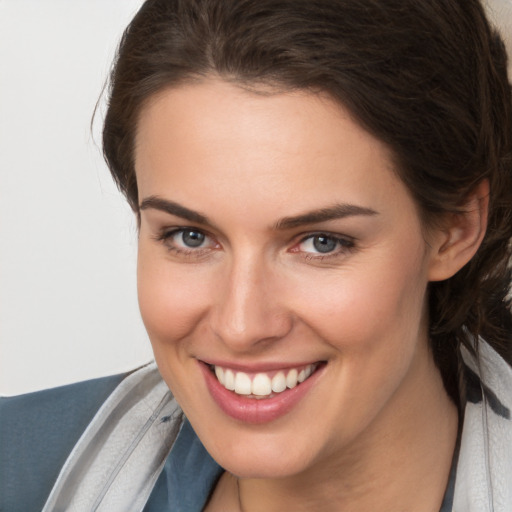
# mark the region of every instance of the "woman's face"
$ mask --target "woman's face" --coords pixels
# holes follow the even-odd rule
[[[371,446],[373,454],[401,432],[437,372],[427,351],[425,295],[432,259],[413,200],[394,172],[389,152],[384,145],[360,128],[340,106],[326,98],[308,93],[255,94],[215,80],[162,91],[141,112],[136,141],[136,170],[141,209],[138,272],[140,307],[160,371],[207,449],[221,465],[239,476],[272,477],[291,475],[364,455]]]

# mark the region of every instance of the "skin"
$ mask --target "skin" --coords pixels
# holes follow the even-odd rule
[[[483,235],[485,220],[476,207],[473,217],[453,219],[441,230],[425,232],[410,194],[394,172],[388,148],[357,125],[343,108],[324,96],[300,92],[261,95],[214,79],[161,91],[141,111],[136,140],[135,164],[141,204],[138,273],[139,303],[159,369],[209,453],[226,469],[206,510],[238,510],[237,478],[244,510],[438,511],[448,479],[457,430],[457,410],[446,393],[428,347],[426,293],[428,281],[448,278],[471,257]],[[273,421],[256,425],[235,420],[222,412],[208,391],[197,361],[221,360],[233,364],[327,362],[316,383],[289,413]],[[374,211],[327,220],[282,222],[287,219],[342,204]],[[201,214],[190,220],[155,207],[155,196]],[[178,230],[185,227],[206,235],[200,247],[189,247]],[[332,237],[334,248],[330,253],[318,253],[313,242],[319,233]]]

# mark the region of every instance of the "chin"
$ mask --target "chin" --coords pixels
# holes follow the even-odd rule
[[[290,477],[304,472],[307,468],[306,464],[295,461],[290,461],[283,458],[277,460],[269,456],[264,460],[253,461],[255,459],[247,460],[233,460],[233,457],[226,457],[226,463],[220,465],[226,470],[240,478],[259,479],[274,479]]]
[[[251,439],[252,436],[240,435],[233,442],[234,436],[225,443],[223,447],[217,445],[214,449],[209,450],[211,455],[224,469],[241,478],[260,478],[265,479],[284,478],[302,473],[314,464],[311,442],[301,450],[299,442],[293,442],[293,432],[287,434],[287,440],[268,439],[272,436],[257,436],[261,439]]]

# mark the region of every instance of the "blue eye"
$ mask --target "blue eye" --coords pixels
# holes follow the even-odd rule
[[[303,252],[317,254],[323,254],[327,255],[333,253],[337,253],[342,252],[353,247],[353,242],[349,240],[331,235],[320,233],[318,234],[310,235],[302,240],[299,245],[299,250]]]
[[[322,253],[326,253],[331,252],[336,249],[337,244],[337,240],[336,240],[331,237],[320,235],[321,236],[316,236],[312,238],[313,242],[313,246],[318,252]]]
[[[183,230],[175,233],[175,241],[178,243],[182,243],[184,247],[192,248],[196,248],[202,246],[206,238],[205,234],[198,231],[190,230]]]
[[[164,231],[159,235],[157,239],[164,244],[169,251],[182,254],[198,254],[206,250],[215,248],[217,244],[210,236],[199,230],[191,228],[178,228],[176,229]]]

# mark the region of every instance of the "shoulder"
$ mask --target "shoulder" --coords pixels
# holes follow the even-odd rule
[[[453,510],[463,510],[469,512],[487,510],[489,503],[494,502],[496,511],[512,511],[512,488],[509,484],[512,468],[512,370],[509,364],[489,345],[482,340],[475,355],[464,348],[460,351],[464,362],[464,369],[466,400],[461,436],[453,503]]]
[[[128,374],[121,374],[37,392],[11,397],[0,397],[0,510],[19,511],[41,510],[62,466],[73,447],[99,408],[109,395]]]

